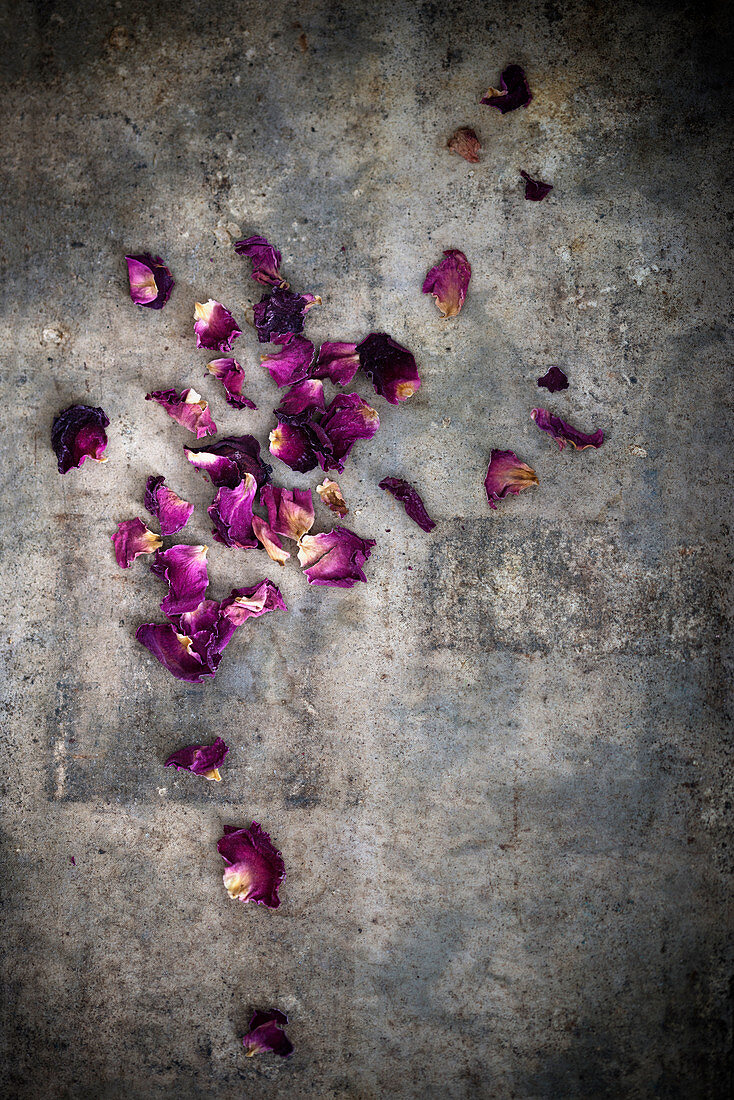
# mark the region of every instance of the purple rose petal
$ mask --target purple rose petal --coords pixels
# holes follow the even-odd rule
[[[400,345],[385,333],[371,333],[357,348],[361,367],[373,383],[375,390],[389,402],[395,405],[413,395],[421,384],[415,360],[411,352]]]
[[[428,533],[435,528],[436,524],[428,514],[421,497],[412,485],[403,479],[392,477],[386,477],[379,484],[380,488],[389,492],[400,502],[404,505],[406,514],[419,526]]]
[[[252,528],[253,504],[257,490],[257,483],[253,475],[247,473],[240,483],[233,489],[223,486],[219,488],[213,503],[207,508],[213,523],[212,533],[215,540],[231,548],[240,548],[244,549],[257,547],[257,540]]]
[[[349,588],[359,581],[366,582],[367,579],[361,567],[370,556],[371,550],[376,544],[375,540],[361,538],[346,528],[336,526],[332,531],[315,535],[306,535],[302,538],[298,554],[299,561],[310,584]]]
[[[563,371],[557,366],[551,366],[545,375],[537,380],[538,386],[546,388],[551,393],[558,392],[567,389],[569,385],[567,377]]]
[[[249,1022],[249,1031],[243,1038],[243,1044],[247,1057],[251,1057],[257,1054],[271,1052],[282,1057],[288,1057],[293,1051],[293,1045],[281,1029],[288,1024],[288,1017],[278,1010],[272,1009],[267,1011],[259,1011],[255,1012]]]
[[[281,422],[297,424],[310,420],[317,414],[326,411],[323,383],[320,379],[306,379],[293,385],[283,397],[279,406],[275,410],[275,416]]]
[[[192,387],[182,391],[180,395],[173,389],[148,393],[145,399],[154,401],[161,405],[169,415],[179,424],[196,434],[197,439],[216,434],[217,429],[208,409],[208,404]]]
[[[151,476],[147,478],[144,500],[145,507],[159,522],[162,536],[167,536],[177,533],[185,527],[194,510],[194,505],[182,499],[165,484],[165,479],[161,476]]]
[[[155,552],[162,544],[161,538],[149,529],[139,518],[119,522],[117,532],[111,536],[118,565],[122,568],[129,568],[138,556]]]
[[[255,513],[252,520],[253,532],[271,559],[282,566],[290,557],[290,553],[284,549],[279,537],[265,520]]]
[[[267,508],[269,525],[276,534],[300,542],[301,538],[310,530],[314,522],[314,513],[312,493],[310,489],[301,490],[297,489],[291,490],[267,485],[261,492],[261,503]]]
[[[219,770],[228,752],[228,747],[222,738],[217,737],[211,745],[194,744],[173,753],[166,761],[164,766],[188,771],[212,781],[221,781]]]
[[[51,438],[52,446],[57,458],[59,473],[66,474],[70,469],[81,467],[87,458],[100,462],[108,461],[102,456],[108,442],[105,429],[109,424],[109,419],[101,408],[77,404],[70,406],[55,417],[52,425]]]
[[[285,877],[285,866],[280,852],[274,847],[269,836],[258,823],[253,822],[247,830],[225,826],[224,833],[216,846],[226,865],[223,880],[229,896],[246,904],[251,901],[276,910],[280,904],[278,890]]]
[[[500,90],[490,88],[480,102],[497,108],[503,114],[521,107],[526,107],[532,101],[532,95],[529,88],[524,71],[520,66],[514,64],[509,66],[502,72],[500,80]]]
[[[260,446],[257,440],[251,435],[223,437],[216,441],[198,448],[184,448],[187,459],[195,468],[208,475],[214,485],[218,487],[225,485],[229,488],[235,488],[247,473],[252,473],[260,487],[269,481],[273,469],[262,460],[260,453]]]
[[[523,490],[539,483],[535,471],[529,466],[518,459],[514,452],[508,451],[492,450],[485,483],[488,502],[494,510],[497,506],[495,502],[510,494],[517,494]]]
[[[294,471],[306,473],[315,468],[317,464],[327,462],[333,448],[329,438],[316,421],[310,421],[298,425],[279,422],[276,427],[270,434],[270,453],[281,460]]]
[[[243,333],[238,328],[231,313],[220,302],[210,299],[205,303],[195,303],[195,320],[194,329],[197,341],[197,348],[226,352],[232,350],[232,342]]]
[[[313,378],[326,378],[336,385],[343,386],[350,383],[359,368],[360,360],[354,343],[336,342],[326,342],[321,345],[316,362],[310,373]]]
[[[192,638],[178,633],[171,624],[143,624],[136,632],[136,639],[150,651],[163,666],[177,678],[194,683],[201,683],[204,677],[214,676],[216,670],[205,663],[200,655],[194,651]]]
[[[297,294],[283,287],[276,287],[271,294],[263,297],[253,308],[254,322],[260,342],[283,342],[289,335],[297,335],[303,331],[306,312],[315,305],[321,304],[320,297],[309,294]]]
[[[280,251],[270,244],[264,237],[254,236],[234,243],[234,250],[238,255],[247,256],[252,260],[252,278],[262,285],[287,288],[287,284],[280,274],[279,267],[282,257]]]
[[[257,405],[250,399],[244,396],[241,391],[245,380],[245,372],[241,365],[233,358],[222,358],[211,361],[206,368],[215,378],[221,382],[225,390],[227,403],[234,408],[244,408],[257,409]]]
[[[456,249],[444,250],[444,259],[428,271],[422,289],[423,294],[432,294],[443,318],[450,318],[458,315],[465,300],[471,276],[471,267],[464,253]]]
[[[542,408],[532,409],[531,416],[539,428],[552,436],[559,443],[559,449],[563,450],[566,444],[570,444],[577,450],[582,450],[588,448],[598,448],[604,443],[604,434],[601,428],[592,434],[586,434],[568,424],[559,417]]]
[[[335,468],[341,472],[344,468],[344,461],[358,439],[371,439],[380,426],[379,414],[355,392],[350,394],[337,394],[331,401],[319,426],[329,439],[331,445],[330,452],[319,455],[319,462],[324,470]]]
[[[203,600],[208,583],[208,575],[206,557],[208,547],[201,545],[177,545],[165,551],[158,551],[151,567],[151,572],[169,583],[169,591],[160,607],[168,617],[195,610]]]
[[[131,300],[136,304],[157,310],[162,308],[169,299],[175,284],[170,271],[161,258],[148,253],[125,257],[127,265]]]
[[[308,378],[314,353],[314,345],[304,337],[298,336],[287,337],[281,351],[263,356],[261,362],[266,367],[278,387],[288,386]]]
[[[520,174],[525,181],[525,199],[532,201],[542,201],[553,188],[553,185],[531,178],[527,172],[521,169]]]

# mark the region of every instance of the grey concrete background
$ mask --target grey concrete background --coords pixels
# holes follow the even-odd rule
[[[469,1097],[727,1097],[732,1084],[732,961],[729,917],[731,784],[727,752],[728,438],[726,223],[727,9],[680,3],[313,2],[173,3],[6,2],[3,6],[2,262],[4,655],[3,693],[5,1036],[2,1095],[24,1099]],[[192,384],[208,397],[222,431],[253,431],[265,443],[277,397],[249,328],[236,347],[259,412],[229,410],[192,339],[193,301],[215,296],[242,318],[259,293],[230,242],[254,231],[279,243],[290,282],[324,297],[306,328],[312,339],[352,339],[383,328],[415,350],[424,387],[400,409],[375,398],[383,423],[374,441],[359,444],[341,480],[355,531],[378,539],[365,584],[349,592],[308,588],[298,569],[211,545],[212,593],[272,575],[290,608],[239,632],[214,682],[192,687],[172,680],[134,641],[135,626],[156,617],[163,589],[142,564],[121,573],[108,540],[118,520],[140,514],[145,476],[160,472],[198,507],[184,540],[211,542],[205,510],[211,491],[182,458],[188,435],[143,397],[148,389]],[[228,900],[215,845],[223,824],[255,819],[273,835],[289,871],[276,914]],[[53,414],[74,400],[103,405],[111,419],[108,463],[58,477],[48,439]],[[559,453],[528,419],[541,394],[534,381],[553,362],[566,368],[572,386],[546,403],[580,427],[608,433],[600,452]],[[419,286],[445,247],[463,248],[475,272],[460,318],[445,324]],[[135,309],[126,294],[125,251],[159,250],[178,282],[163,313]],[[541,486],[489,512],[482,484],[491,447],[513,448],[538,471]],[[272,1005],[289,1012],[295,1056],[245,1060],[239,1041],[252,1007]],[[161,768],[172,749],[219,733],[233,746],[219,786]],[[529,108],[504,117],[477,102],[510,61],[525,65],[535,97]],[[440,526],[425,536],[376,485],[388,473],[416,482]],[[444,142],[459,124],[476,127],[485,149],[476,167],[448,154]],[[523,201],[519,168],[555,184],[542,205]],[[317,484],[274,462],[279,484]]]

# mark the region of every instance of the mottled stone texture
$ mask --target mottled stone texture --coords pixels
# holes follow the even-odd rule
[[[4,427],[4,855],[5,1043],[0,1092],[18,1100],[279,1100],[287,1098],[716,1098],[730,1095],[733,965],[727,921],[731,795],[727,751],[728,475],[725,223],[727,8],[685,3],[418,2],[193,3],[5,0],[1,161]],[[340,482],[351,509],[347,524],[377,542],[366,587],[310,590],[293,561],[281,570],[260,552],[210,547],[214,594],[272,575],[291,608],[243,627],[225,655],[217,681],[194,687],[171,680],[133,638],[136,625],[155,617],[164,590],[142,562],[118,571],[109,538],[119,520],[142,513],[145,477],[156,473],[198,507],[184,541],[212,543],[205,509],[213,494],[182,455],[189,436],[143,397],[150,390],[194,385],[209,401],[220,430],[267,437],[278,398],[250,327],[235,348],[258,412],[230,410],[193,340],[193,301],[217,298],[242,322],[261,292],[231,241],[258,232],[279,245],[290,285],[323,296],[305,326],[311,339],[358,340],[377,327],[415,351],[424,386],[398,409],[376,399],[383,426],[371,442],[359,442]],[[289,869],[277,914],[228,900],[215,845],[223,824],[246,825],[255,817],[271,834]],[[48,441],[52,416],[74,400],[104,407],[110,417],[109,463],[58,476]],[[421,281],[446,248],[462,248],[474,271],[460,317],[443,323]],[[165,258],[177,281],[171,301],[160,314],[130,304],[123,255],[148,250]],[[491,448],[511,449],[538,471],[540,486],[489,511],[482,485]],[[273,1006],[290,1014],[294,1057],[245,1059],[239,1042],[253,1008]],[[223,734],[232,747],[219,785],[161,767],[173,749]],[[560,453],[529,417],[537,403],[608,439],[599,452]],[[507,63],[524,65],[535,97],[529,108],[504,116],[478,102]],[[386,474],[410,479],[440,525],[426,536],[377,485]],[[478,130],[484,153],[474,167],[447,152],[446,141],[461,124]],[[553,362],[568,372],[570,389],[550,398],[535,383]],[[524,202],[521,168],[555,186],[542,205]],[[295,476],[274,460],[279,484],[315,487],[319,475]],[[317,531],[333,518],[317,503]]]

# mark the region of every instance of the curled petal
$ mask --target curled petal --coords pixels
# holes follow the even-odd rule
[[[343,517],[347,514],[349,510],[338,483],[325,477],[323,484],[317,485],[316,490],[324,504],[333,512]]]
[[[358,581],[367,582],[362,567],[370,555],[371,550],[376,544],[375,540],[361,538],[344,527],[335,527],[331,532],[321,533],[314,536],[307,535],[301,540],[298,557],[310,584],[350,588]]]
[[[169,299],[174,285],[174,281],[168,268],[160,257],[156,257],[148,253],[125,257],[127,264],[131,299],[136,304],[154,309],[161,309]]]
[[[298,425],[279,422],[276,427],[270,434],[270,452],[293,470],[299,472],[309,472],[319,463],[327,462],[333,448],[329,438],[317,422],[313,421]]]
[[[234,489],[223,486],[219,488],[213,502],[208,508],[208,512],[214,523],[212,533],[215,540],[229,547],[252,548],[257,547],[257,540],[252,529],[253,504],[257,489],[256,479],[248,473]]]
[[[130,520],[119,522],[117,532],[111,536],[114,547],[117,564],[122,568],[129,568],[138,556],[155,552],[162,544],[161,538],[149,529],[138,517]]]
[[[209,476],[216,488],[225,485],[230,488],[235,488],[247,473],[253,474],[259,487],[268,482],[273,469],[262,460],[258,441],[251,435],[223,437],[214,442],[199,448],[184,448],[186,456],[193,466]]]
[[[208,403],[192,388],[183,390],[180,395],[173,389],[162,391],[155,391],[146,395],[146,400],[153,400],[160,404],[175,421],[192,432],[196,434],[197,439],[216,434],[217,429],[208,410]]]
[[[268,485],[261,492],[261,503],[268,509],[268,522],[274,532],[297,542],[311,529],[315,518],[311,490],[290,490]]]
[[[430,532],[437,525],[428,514],[421,497],[410,483],[402,479],[394,477],[386,477],[379,484],[380,488],[388,491],[399,501],[403,504],[407,515],[426,532]]]
[[[471,276],[471,267],[464,253],[455,249],[444,250],[444,259],[437,265],[428,271],[422,289],[424,294],[431,293],[443,318],[449,318],[458,315],[465,300]]]
[[[266,521],[254,513],[252,521],[253,532],[258,540],[266,551],[269,557],[280,565],[284,565],[286,560],[290,557],[290,553],[284,549],[277,534],[272,529]]]
[[[539,483],[535,471],[529,466],[518,459],[514,452],[492,449],[490,461],[485,481],[485,485],[488,502],[493,509],[497,508],[496,502],[510,493],[517,494],[523,490]]]
[[[150,569],[155,575],[168,582],[170,590],[160,606],[165,615],[172,616],[195,610],[203,600],[208,583],[208,577],[206,557],[208,547],[201,545],[177,545],[165,551],[158,551]]]
[[[278,609],[286,610],[287,608],[279,589],[268,577],[251,586],[231,590],[230,597],[222,601],[221,605],[222,612],[236,628],[251,618],[257,618],[265,614]]]
[[[224,352],[232,350],[232,342],[241,334],[231,313],[220,302],[210,299],[205,303],[195,303],[195,320],[194,329],[197,341],[197,347]]]
[[[161,476],[151,476],[147,478],[144,500],[145,507],[159,522],[162,535],[167,536],[177,533],[185,527],[194,510],[194,505],[182,499],[165,484],[165,479]]]
[[[553,185],[531,178],[527,172],[521,170],[520,175],[525,181],[525,199],[532,201],[542,201],[553,188]]]
[[[532,98],[524,71],[519,65],[510,65],[501,74],[500,90],[490,88],[480,102],[497,108],[503,114],[521,107],[526,107],[531,102]]]
[[[283,349],[279,352],[267,355],[262,357],[262,363],[266,367],[278,387],[288,386],[305,379],[309,376],[314,350],[314,345],[304,337],[298,336],[286,338]]]
[[[598,448],[604,443],[604,434],[601,428],[592,434],[586,434],[568,424],[559,417],[542,408],[532,409],[531,416],[539,428],[549,434],[558,442],[560,451],[568,443],[578,450],[589,448]]]
[[[390,404],[397,404],[413,395],[421,384],[415,360],[411,352],[400,345],[385,333],[371,333],[357,348],[361,366],[372,382],[377,393],[384,397]]]
[[[252,262],[252,278],[264,286],[287,287],[288,285],[282,278],[279,271],[279,267],[282,257],[280,251],[273,246],[263,236],[254,236],[234,243],[234,250],[239,255],[248,256]]]
[[[285,866],[280,852],[273,846],[269,835],[254,821],[248,829],[238,829],[226,826],[216,847],[227,865],[223,877],[225,887],[230,897],[245,903],[252,901],[275,910],[280,906],[278,890],[285,877]]]
[[[306,314],[314,305],[321,304],[321,298],[310,294],[300,294],[294,293],[284,287],[276,287],[271,295],[263,297],[253,308],[254,322],[260,342],[281,342],[290,335],[296,335],[302,332]]]
[[[359,356],[356,349],[356,344],[343,342],[326,342],[321,345],[315,365],[310,373],[313,378],[327,378],[337,385],[343,386],[351,382],[359,367],[360,363]]]
[[[312,419],[317,413],[326,411],[323,383],[318,379],[306,379],[292,386],[282,399],[279,407],[275,409],[275,415],[278,421],[297,424]]]
[[[55,417],[52,425],[51,438],[52,446],[57,458],[59,472],[65,475],[70,469],[81,467],[87,458],[101,462],[107,461],[102,456],[107,444],[106,428],[109,424],[109,419],[101,408],[82,405],[73,405],[64,410]]]
[[[564,372],[557,366],[551,366],[546,374],[537,380],[538,386],[546,388],[551,393],[561,391],[569,387],[568,379]]]
[[[480,158],[478,154],[481,149],[481,144],[474,130],[467,127],[462,127],[457,129],[447,143],[448,147],[451,152],[461,156],[470,163],[478,163]]]
[[[288,1022],[287,1016],[278,1010],[271,1009],[267,1011],[258,1011],[254,1013],[249,1023],[249,1032],[242,1038],[247,1057],[251,1057],[257,1054],[271,1052],[283,1057],[289,1056],[294,1048],[282,1029]]]
[[[327,436],[331,444],[331,451],[318,457],[323,470],[334,468],[342,472],[345,460],[357,439],[371,439],[380,426],[379,414],[355,392],[351,394],[338,394],[332,399],[320,424],[320,428]]]
[[[177,768],[179,770],[187,770],[196,775],[200,775],[209,780],[220,781],[221,777],[219,770],[228,752],[228,747],[222,738],[217,737],[211,745],[195,744],[179,750],[171,755],[166,761],[164,766]]]
[[[241,365],[233,358],[222,358],[211,361],[207,366],[207,370],[222,383],[225,390],[227,403],[231,406],[237,408],[244,408],[257,409],[256,404],[250,399],[244,396],[241,391],[245,380],[245,372]]]
[[[198,653],[193,650],[191,637],[179,634],[171,624],[143,624],[136,632],[136,639],[149,650],[166,669],[179,679],[194,683],[201,683],[204,677],[212,677],[215,673],[215,669],[206,664]]]

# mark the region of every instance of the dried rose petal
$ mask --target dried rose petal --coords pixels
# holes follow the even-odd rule
[[[223,437],[216,441],[198,448],[184,448],[187,459],[193,466],[209,476],[216,488],[225,485],[230,488],[235,488],[248,472],[255,477],[259,487],[268,482],[273,469],[262,460],[260,453],[260,446],[257,440],[250,435]]]
[[[283,349],[279,353],[274,353],[261,357],[262,364],[267,367],[268,371],[278,387],[288,386],[306,379],[309,375],[314,352],[314,345],[304,337],[294,336],[285,340]]]
[[[160,404],[175,421],[192,432],[196,434],[197,439],[216,434],[217,429],[208,409],[208,403],[192,388],[183,390],[180,395],[173,389],[162,391],[156,391],[146,394],[146,400],[152,400]]]
[[[217,737],[211,745],[195,744],[179,750],[171,755],[166,761],[164,766],[177,768],[179,770],[187,770],[208,780],[221,781],[219,770],[228,752],[228,747],[222,738]]]
[[[72,405],[57,415],[52,424],[51,438],[52,446],[57,458],[59,472],[65,475],[70,469],[81,467],[87,458],[100,462],[108,461],[102,456],[108,442],[105,429],[109,424],[109,419],[101,408],[82,405]]]
[[[208,547],[201,545],[176,545],[165,551],[158,551],[150,569],[154,574],[169,583],[169,591],[160,606],[165,615],[170,616],[195,610],[203,600],[208,583],[208,577],[206,557]]]
[[[553,185],[531,178],[527,172],[521,169],[520,174],[525,181],[525,199],[532,201],[542,201],[553,188]]]
[[[225,826],[223,835],[216,846],[227,866],[223,876],[224,885],[230,897],[246,904],[251,901],[276,910],[280,904],[278,890],[285,877],[285,867],[281,854],[273,845],[269,836],[254,820],[248,829],[241,829]]]
[[[523,490],[539,483],[535,471],[529,466],[518,459],[514,452],[492,449],[490,461],[485,481],[485,485],[488,502],[493,509],[497,508],[496,502],[510,493],[517,494]]]
[[[275,417],[282,422],[297,424],[312,419],[317,413],[326,411],[323,383],[318,379],[306,379],[291,386],[289,390],[283,397],[279,406],[275,410]]]
[[[270,453],[281,460],[294,471],[305,473],[313,469],[319,463],[327,462],[333,448],[329,438],[314,420],[298,425],[279,422],[276,427],[270,434]]]
[[[331,443],[331,451],[319,456],[319,461],[324,471],[334,467],[341,472],[344,468],[344,461],[357,439],[371,439],[381,424],[376,411],[356,393],[351,394],[337,394],[330,403],[320,423],[320,427]]]
[[[314,536],[306,535],[301,539],[298,557],[310,584],[350,588],[358,581],[366,582],[367,579],[361,567],[369,557],[372,549],[376,544],[375,540],[361,538],[348,529],[336,526],[332,531],[318,534]]]
[[[284,549],[278,536],[266,521],[254,513],[252,520],[252,526],[254,534],[272,560],[283,566],[290,557],[290,553]]]
[[[379,487],[390,492],[397,500],[403,504],[407,515],[419,526],[428,533],[435,528],[436,524],[427,513],[421,497],[410,483],[402,479],[394,477],[386,477],[379,483]]]
[[[222,358],[211,361],[207,366],[207,370],[222,383],[226,393],[226,400],[229,405],[236,408],[244,408],[257,409],[256,404],[250,399],[244,396],[241,391],[245,380],[245,372],[241,365],[233,358]]]
[[[400,345],[385,333],[371,333],[357,348],[361,366],[372,382],[377,393],[393,404],[397,404],[413,395],[421,384],[414,357],[408,350]]]
[[[136,639],[149,650],[166,669],[179,679],[194,683],[200,683],[204,677],[214,676],[216,670],[205,663],[199,654],[193,650],[192,638],[178,633],[171,624],[145,624],[140,626],[136,632]]]
[[[162,535],[167,536],[177,533],[185,527],[194,510],[194,505],[182,499],[165,484],[165,479],[161,476],[149,476],[146,483],[144,502],[146,508],[159,522]]]
[[[601,428],[592,434],[586,434],[568,424],[559,417],[542,408],[532,409],[531,416],[539,428],[552,436],[558,443],[561,451],[568,442],[577,450],[582,450],[590,447],[598,448],[604,443],[604,434]]]
[[[480,159],[478,154],[481,149],[481,144],[476,133],[473,129],[466,127],[462,127],[457,129],[447,143],[448,147],[451,152],[461,156],[470,163],[478,163]]]
[[[537,380],[538,386],[546,388],[551,393],[561,391],[569,387],[568,379],[564,372],[556,365],[550,367],[547,373],[542,377]]]
[[[215,499],[207,510],[214,524],[212,533],[215,540],[229,547],[244,548],[256,548],[257,540],[252,529],[253,504],[257,490],[257,481],[251,474],[247,473],[242,481],[233,489],[223,486],[218,489]]]
[[[343,517],[347,514],[349,510],[338,483],[325,477],[323,482],[315,488],[324,504],[333,512]]]
[[[311,490],[289,490],[269,485],[264,487],[261,493],[261,503],[268,509],[268,522],[274,532],[297,542],[310,530],[314,522],[314,510]]]
[[[360,362],[355,343],[335,342],[326,342],[321,345],[316,362],[311,372],[311,377],[318,378],[327,378],[336,385],[343,386],[351,382],[359,367]]]
[[[287,610],[286,605],[278,588],[268,577],[251,586],[231,590],[230,597],[222,601],[220,606],[223,613],[236,628],[241,625],[250,618],[257,618],[267,613],[278,609]]]
[[[471,276],[471,267],[462,251],[454,249],[444,250],[444,259],[428,271],[422,289],[424,294],[431,293],[443,318],[449,318],[458,315],[465,300]]]
[[[270,244],[264,237],[254,236],[234,243],[234,249],[237,254],[250,257],[252,261],[252,278],[264,286],[287,287],[288,285],[280,275],[279,268],[282,257],[280,251]]]
[[[510,65],[502,72],[500,80],[500,90],[490,88],[480,102],[497,108],[503,114],[521,107],[526,107],[533,100],[523,69],[517,65]]]
[[[168,268],[160,257],[156,257],[148,253],[125,257],[127,263],[131,300],[139,305],[154,309],[161,309],[169,299],[174,285],[174,281]]]
[[[254,322],[260,342],[281,342],[290,335],[296,335],[302,332],[306,313],[315,305],[321,304],[321,298],[312,294],[297,294],[283,287],[276,287],[271,295],[263,297],[253,308]]]
[[[149,529],[138,517],[130,520],[119,522],[117,532],[111,536],[114,547],[117,564],[122,568],[129,568],[138,556],[155,552],[162,544],[161,538]]]
[[[243,1044],[248,1058],[260,1053],[272,1052],[282,1057],[288,1057],[293,1051],[293,1045],[281,1029],[288,1024],[288,1017],[278,1010],[273,1009],[266,1011],[259,1011],[255,1012],[249,1022],[249,1031],[243,1038]]]
[[[195,320],[194,329],[197,341],[197,348],[201,348],[223,352],[232,350],[232,342],[241,334],[231,313],[220,302],[210,299],[205,303],[195,303]]]

